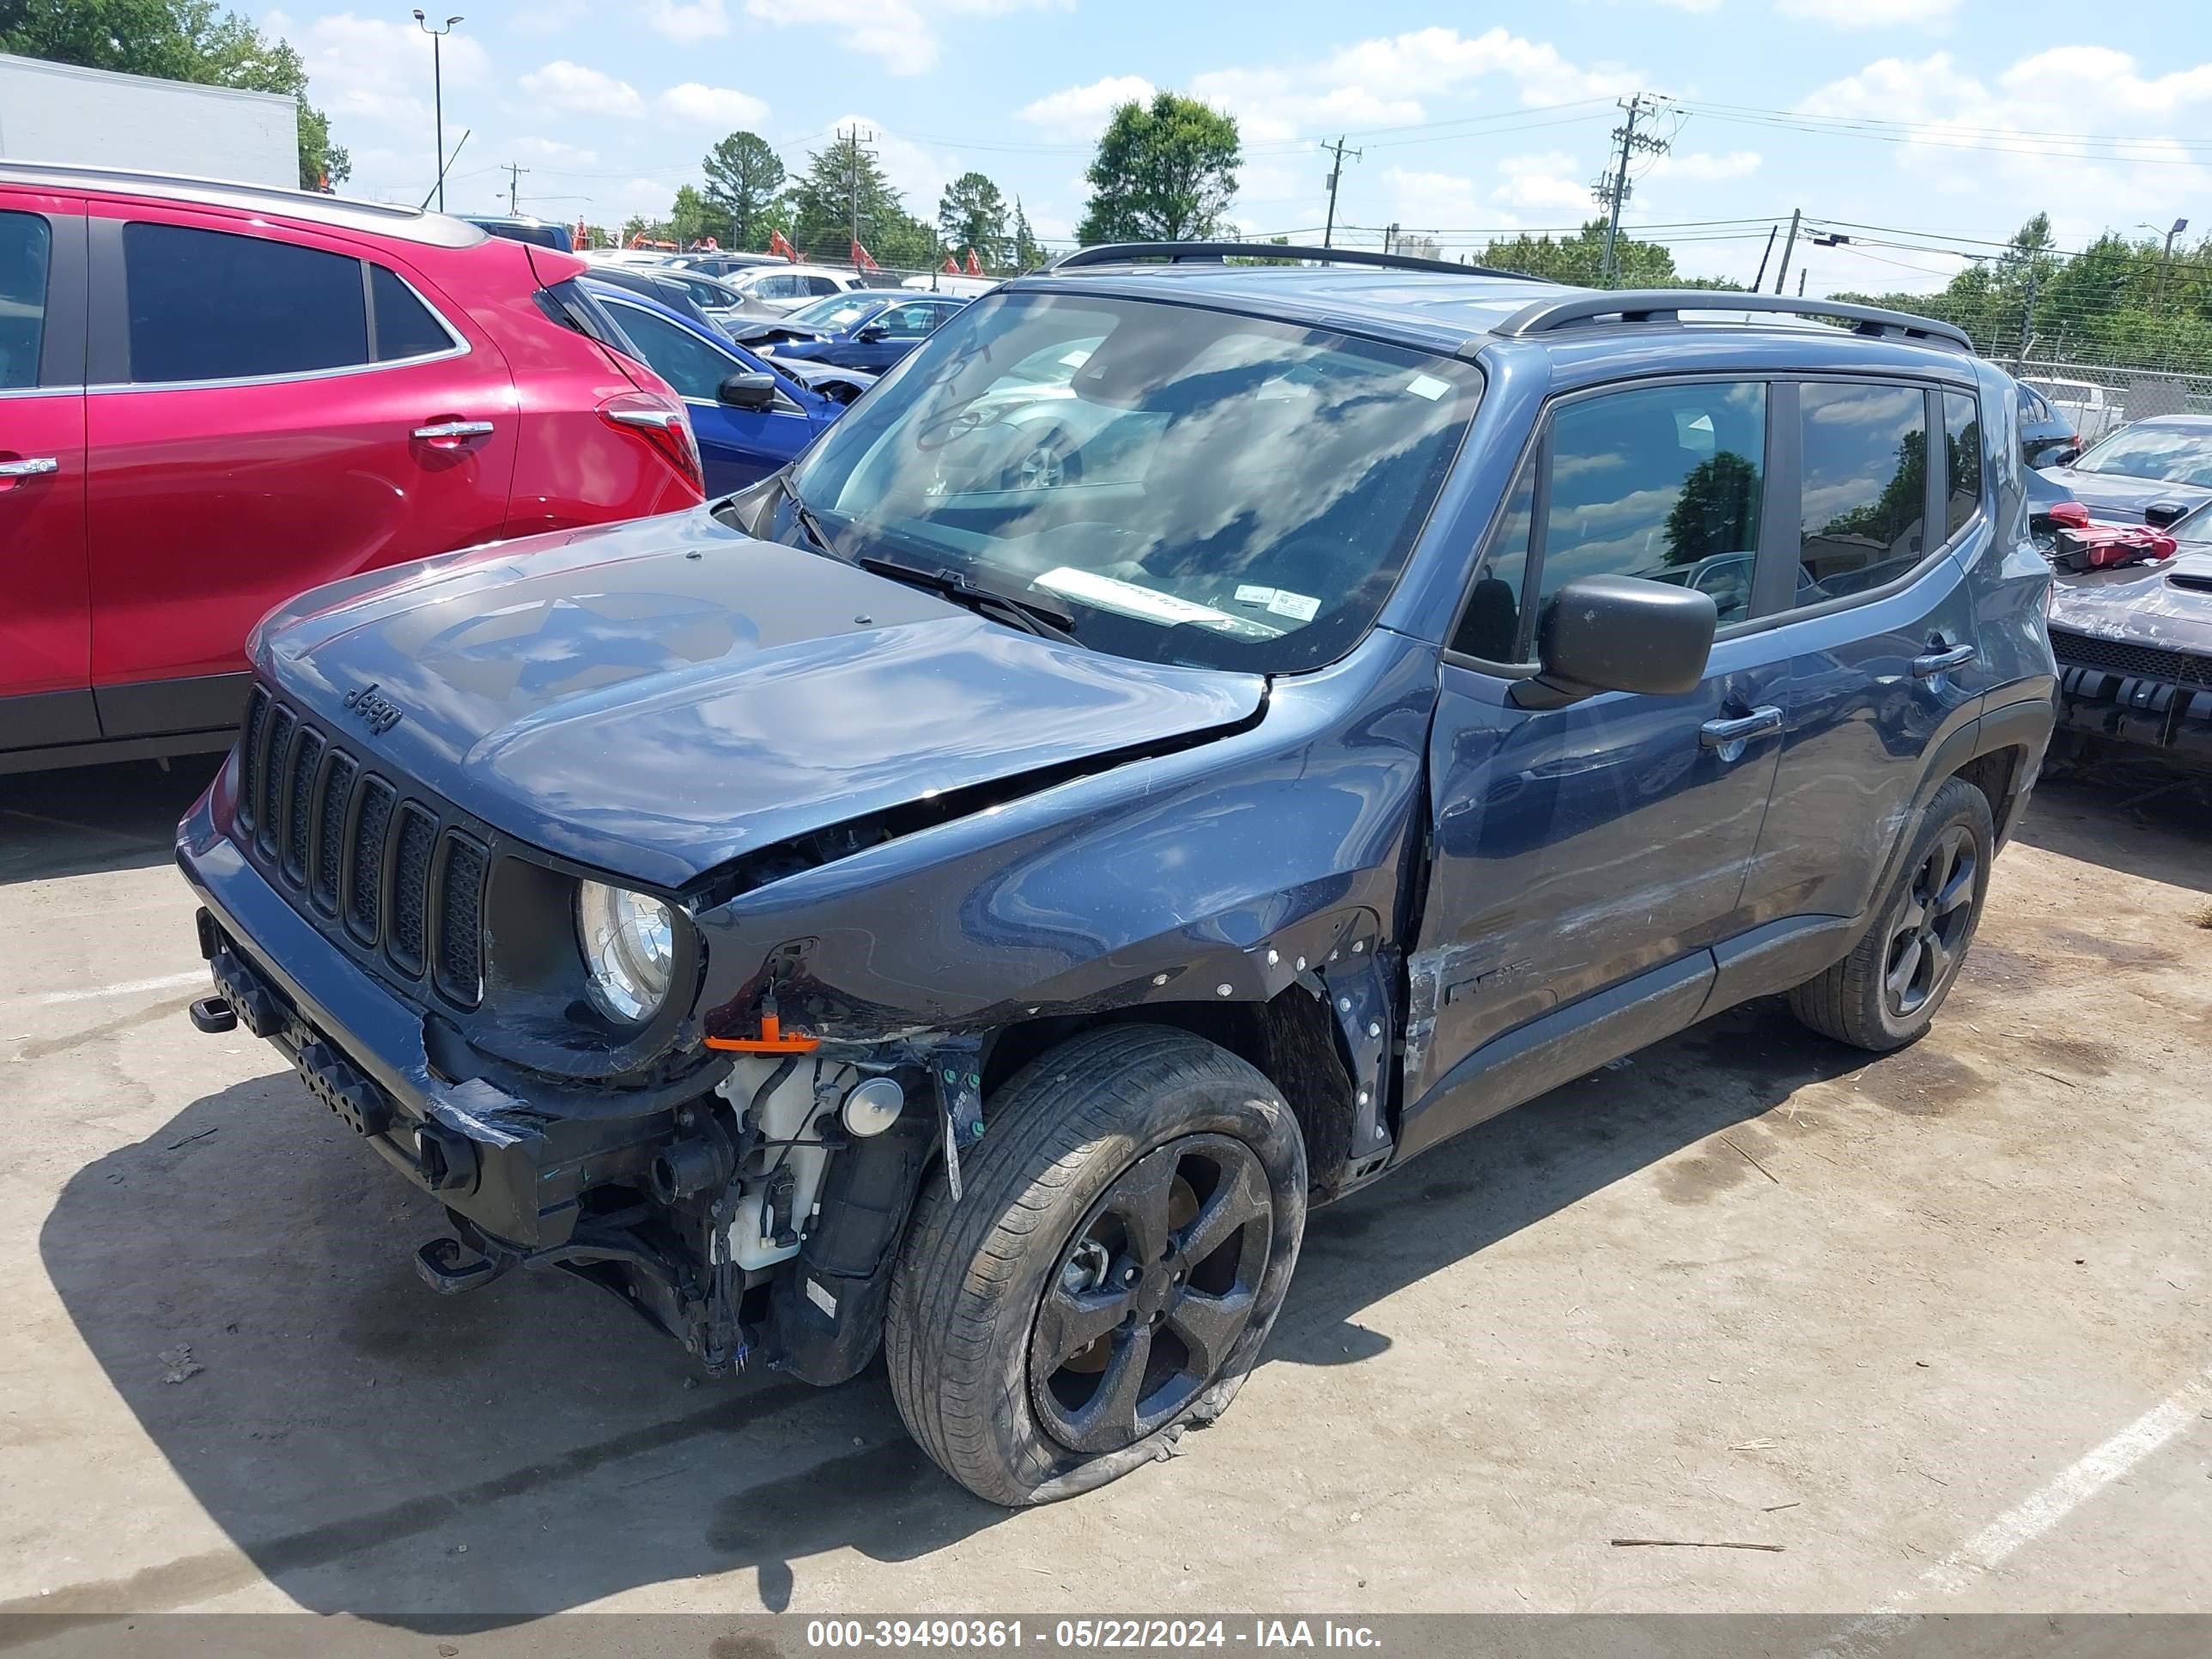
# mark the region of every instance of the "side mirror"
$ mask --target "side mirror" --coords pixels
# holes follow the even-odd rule
[[[1521,707],[1555,707],[1607,690],[1667,696],[1692,691],[1704,678],[1717,624],[1717,609],[1711,595],[1690,588],[1641,578],[1608,575],[1578,579],[1565,585],[1548,604],[1541,625],[1538,647],[1541,672],[1537,678],[1516,683],[1513,701]]]
[[[718,386],[719,400],[735,408],[754,411],[764,410],[773,406],[776,392],[775,376],[763,372],[738,372],[726,375]]]
[[[2161,501],[2150,504],[2144,511],[2145,524],[2154,529],[2164,529],[2187,514],[2190,510],[2190,504],[2172,501]]]
[[[866,343],[879,343],[888,337],[888,330],[881,325],[870,324],[858,331],[855,337],[857,341]]]

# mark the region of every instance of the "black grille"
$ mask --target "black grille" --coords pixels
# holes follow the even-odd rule
[[[288,811],[283,836],[283,872],[295,884],[307,880],[314,795],[313,786],[325,745],[320,735],[311,730],[302,730],[295,746],[290,769]]]
[[[443,845],[443,864],[438,876],[440,927],[436,979],[441,989],[456,1001],[473,1006],[481,995],[483,971],[482,896],[489,862],[485,848],[458,833],[447,835]]]
[[[393,961],[410,975],[419,975],[425,966],[430,867],[437,838],[436,821],[410,801],[401,807],[394,859],[391,914],[387,921],[387,945]]]
[[[2127,676],[2152,678],[2191,686],[2212,686],[2212,658],[2079,634],[2053,627],[2050,631],[2054,654],[2059,661],[2069,665],[2094,668]]]
[[[358,817],[352,834],[346,880],[346,920],[350,929],[365,943],[374,944],[380,930],[383,905],[383,870],[386,840],[397,797],[392,787],[373,775],[363,781],[360,793]]]
[[[251,830],[258,817],[260,745],[265,728],[270,700],[266,692],[257,687],[251,695],[245,717],[240,753],[238,813],[240,823]]]
[[[333,753],[325,775],[317,821],[317,848],[310,890],[315,906],[325,915],[336,915],[345,850],[347,807],[361,769],[352,757],[341,751]]]
[[[345,746],[346,734],[326,732],[258,686],[247,702],[239,758],[238,840],[295,902],[332,921],[365,952],[378,953],[404,977],[432,982],[440,996],[466,1007],[479,1001],[484,970],[483,908],[492,854],[483,841],[448,823],[448,810],[369,770],[360,756]]]
[[[261,761],[260,783],[257,792],[257,841],[263,852],[272,855],[276,853],[284,802],[290,742],[296,728],[296,718],[289,708],[278,704],[269,719],[266,748]]]

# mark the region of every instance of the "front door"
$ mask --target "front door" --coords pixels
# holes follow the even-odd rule
[[[1766,633],[1746,629],[1765,505],[1767,387],[1759,381],[1694,380],[1589,394],[1557,404],[1483,556],[1465,615],[1446,657],[1430,750],[1432,862],[1419,939],[1408,967],[1412,990],[1401,1152],[1423,1146],[1694,1018],[1714,975],[1706,946],[1739,929],[1745,872],[1765,812],[1780,744],[1779,686],[1789,664]],[[1577,576],[1624,574],[1699,588],[1714,597],[1722,631],[1697,690],[1674,697],[1607,693],[1551,709],[1515,704],[1553,595]]]
[[[81,204],[60,198],[12,196],[0,216],[0,751],[89,741],[100,736],[91,702],[88,601],[86,571],[83,337],[84,273]]]
[[[719,387],[732,374],[769,371],[756,359],[743,356],[642,306],[605,297],[604,302],[647,362],[684,400],[701,453],[708,495],[715,497],[745,487],[788,462],[811,441],[815,425],[794,399],[780,391],[772,406],[758,410],[738,408],[720,400]]]
[[[96,318],[88,416],[93,673],[107,735],[220,727],[238,716],[245,636],[262,613],[300,592],[353,574],[497,538],[504,527],[517,441],[514,389],[495,347],[457,307],[439,304],[398,271],[336,237],[234,234],[235,222],[178,210],[133,209],[134,219],[94,218],[90,229],[96,292],[119,295],[118,314]]]

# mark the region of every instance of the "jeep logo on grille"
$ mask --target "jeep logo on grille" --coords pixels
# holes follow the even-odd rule
[[[395,726],[402,717],[402,709],[380,693],[378,684],[373,683],[346,694],[343,700],[343,705],[364,722],[373,735],[380,735]]]

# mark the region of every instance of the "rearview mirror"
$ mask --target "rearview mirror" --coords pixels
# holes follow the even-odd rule
[[[776,391],[775,377],[765,372],[739,372],[728,374],[718,386],[718,397],[721,402],[738,409],[757,411],[767,410],[774,404]]]
[[[1602,575],[1571,580],[1552,599],[1540,624],[1538,654],[1542,671],[1537,678],[1516,683],[1513,701],[1521,707],[1555,707],[1607,690],[1669,696],[1693,690],[1704,678],[1717,624],[1717,610],[1711,595],[1692,589],[1636,577]]]

